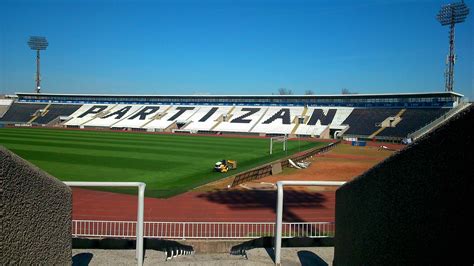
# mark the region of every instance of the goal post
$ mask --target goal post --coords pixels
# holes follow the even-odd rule
[[[283,143],[283,151],[287,151],[287,140],[288,138],[286,134],[284,136],[272,137],[271,136],[270,141],[269,154],[272,155],[273,151],[274,142],[275,143]]]

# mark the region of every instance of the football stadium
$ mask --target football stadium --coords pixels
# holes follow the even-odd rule
[[[180,96],[88,95],[20,93],[2,100],[0,142],[8,149],[62,181],[119,182],[142,182],[146,184],[143,234],[145,239],[192,240],[240,241],[272,236],[275,230],[275,183],[282,180],[324,181],[345,182],[362,173],[410,143],[419,139],[470,107],[457,92],[426,93],[363,95],[261,96]],[[133,187],[106,187],[89,188],[73,187],[72,214],[72,234],[75,239],[132,239],[137,236],[137,189]],[[330,186],[308,187],[297,186],[288,188],[285,197],[282,234],[285,239],[304,237],[321,240],[332,239],[335,232],[335,188]],[[192,253],[188,243],[163,248],[167,260],[179,255]],[[216,169],[216,161],[228,167],[223,171]],[[246,254],[246,248],[233,252],[242,255]]]
[[[417,139],[441,121],[465,108],[460,93],[442,93],[322,96],[134,96],[127,95],[71,95],[24,93],[17,93],[13,99],[4,100],[2,122],[7,128],[0,131],[1,143],[17,154],[64,181],[141,181],[147,184],[146,196],[167,198],[231,175],[239,178],[248,171],[273,162],[281,163],[282,158],[309,151],[345,140],[364,140],[400,143]],[[238,161],[238,167],[224,173],[212,170],[215,162],[221,160]],[[276,141],[270,155],[270,140],[273,136]]]
[[[35,92],[13,92],[0,95],[0,176],[2,264],[147,265],[424,265],[472,263],[469,242],[472,184],[471,169],[473,144],[471,127],[474,121],[474,108],[465,95],[454,91],[454,25],[464,21],[469,11],[464,1],[443,6],[437,18],[443,25],[451,25],[450,50],[447,61],[445,90],[402,92],[319,94],[225,94],[146,94],[49,92],[40,86],[39,55],[49,45],[45,37],[32,36],[27,44],[38,54]]]

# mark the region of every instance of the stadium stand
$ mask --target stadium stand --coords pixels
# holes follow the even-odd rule
[[[94,104],[84,104],[79,108],[71,115],[72,119],[71,119],[64,124],[67,126],[81,126],[97,117],[104,115],[116,105]]]
[[[215,131],[232,132],[250,132],[253,127],[258,123],[261,117],[266,113],[268,108],[259,106],[246,106],[242,107],[236,107],[232,113],[230,113],[226,120],[217,125],[213,130]]]
[[[309,108],[308,112],[309,116],[304,116],[304,123],[300,124],[297,129],[295,133],[298,135],[321,136],[322,132],[326,130],[330,126],[341,126],[346,119],[352,112],[355,109],[353,108],[338,107],[340,108]]]
[[[406,109],[406,110],[401,117],[401,121],[397,125],[393,127],[388,127],[381,131],[378,135],[379,136],[401,137],[405,137],[410,133],[416,130],[429,123],[437,118],[441,116],[449,110],[445,109],[439,109],[441,108],[434,109],[428,108],[430,109]]]
[[[0,99],[0,118],[3,117],[3,116],[7,111],[10,107],[13,102],[13,100],[7,99]]]
[[[154,105],[146,105],[134,112],[130,114],[127,118],[123,119],[116,123],[111,127],[116,128],[120,128],[141,129],[145,125],[149,123],[158,117],[162,116],[170,107],[169,105],[160,105],[162,106]]]
[[[449,119],[455,115],[459,113],[465,109],[470,107],[473,103],[466,102],[462,102],[453,108],[448,110],[448,111],[441,116],[434,120],[428,124],[417,130],[408,134],[407,138],[411,139],[412,140],[416,140],[435,129],[436,128],[442,125]]]
[[[135,105],[127,105],[119,104],[110,109],[102,115],[95,118],[95,119],[91,120],[84,124],[85,127],[104,127],[111,128],[115,124],[126,118],[134,113],[139,110],[143,108],[143,106]]]
[[[75,112],[80,106],[79,105],[59,104],[53,104],[48,107],[47,112],[46,112],[42,114],[35,120],[34,119],[34,123],[39,124],[46,124],[59,117],[60,116],[68,116]]]
[[[228,106],[204,106],[199,109],[195,114],[188,118],[189,124],[183,129],[191,132],[196,131],[210,131],[219,121],[225,115],[232,109]]]
[[[0,121],[4,122],[25,123],[29,122],[37,112],[43,109],[48,105],[46,104],[38,104],[22,103],[14,102],[0,120]]]
[[[175,123],[180,123],[185,124],[188,119],[199,110],[199,106],[170,106],[162,115],[157,117],[141,127],[151,131],[162,131],[171,127]]]
[[[269,107],[261,118],[255,126],[250,131],[256,133],[271,134],[290,134],[295,125],[295,119],[303,114],[304,107]]]
[[[99,128],[164,132],[213,133],[213,134],[228,133],[259,135],[272,135],[307,136],[325,138],[341,137],[346,138],[373,139],[389,141],[401,141],[417,130],[438,119],[462,104],[462,95],[451,92],[432,93],[384,94],[311,96],[171,96],[84,95],[17,93],[17,100],[13,103],[0,121],[4,123],[45,124],[49,126],[58,126],[88,128]]]
[[[13,103],[1,120],[7,122],[45,124],[60,116],[71,117],[63,125],[71,127],[111,128],[121,129],[125,128],[152,131],[171,131],[176,130],[195,133],[200,132],[223,132],[248,133],[270,135],[295,134],[301,136],[312,136],[328,138],[333,136],[329,134],[329,130],[343,130],[348,127],[345,135],[365,136],[366,138],[381,137],[389,137],[404,138],[410,133],[420,128],[446,113],[450,109],[444,108],[413,108],[409,109],[387,108],[316,107],[308,107],[242,106],[234,107],[230,106],[170,105],[105,104],[86,104],[82,105],[66,104],[47,104]],[[394,122],[392,127],[386,125],[391,118]]]
[[[344,133],[351,135],[364,135],[368,136],[380,128],[376,125],[381,123],[389,117],[397,115],[400,109],[394,109],[386,108],[382,109],[378,108],[376,109],[354,109],[352,112],[343,123],[344,124],[350,125],[349,129]]]

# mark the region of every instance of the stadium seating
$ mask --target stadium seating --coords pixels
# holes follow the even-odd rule
[[[124,128],[141,129],[145,125],[151,122],[154,118],[163,113],[171,107],[168,105],[160,105],[162,106],[154,105],[147,105],[145,106],[141,106],[134,112],[128,112],[131,113],[127,117],[112,125],[112,128]]]
[[[340,126],[352,112],[354,108],[340,107],[338,108],[309,108],[307,114],[308,114],[305,118],[306,123],[300,124],[297,129],[295,133],[298,135],[319,136],[321,135],[323,131],[327,129],[329,125],[334,126]]]
[[[188,118],[189,124],[183,129],[189,131],[209,131],[219,122],[218,119],[229,112],[232,108],[228,106],[204,106],[199,109],[195,114]]]
[[[230,115],[226,121],[223,121],[214,128],[214,131],[225,132],[250,132],[253,127],[266,112],[268,108],[259,106],[238,106],[240,107],[235,107],[233,111]]]
[[[0,118],[4,116],[3,115],[7,112],[11,105],[13,101],[14,100],[6,99],[0,99]]]
[[[81,126],[89,121],[90,121],[100,115],[103,114],[108,113],[106,112],[110,110],[116,105],[96,104],[98,105],[90,104],[84,104],[72,114],[69,116],[73,118],[71,119],[64,124],[67,126]]]
[[[384,121],[386,118],[397,115],[400,109],[382,109],[378,108],[376,109],[354,109],[351,113],[343,123],[349,125],[349,129],[344,134],[357,135],[364,135],[369,136],[381,127],[375,126]]]
[[[34,123],[39,124],[46,124],[50,122],[60,116],[68,116],[75,112],[80,106],[79,105],[59,104],[52,104],[47,108],[47,112],[43,115],[39,116],[38,118],[34,120]]]
[[[402,116],[402,120],[394,127],[385,128],[378,136],[401,137],[406,137],[410,133],[415,131],[439,117],[450,109],[433,109],[408,109],[404,112]]]
[[[251,131],[255,133],[276,134],[290,134],[295,126],[295,120],[297,117],[302,115],[304,108],[302,107],[269,107],[256,125]]]
[[[26,123],[30,121],[38,110],[44,109],[48,105],[46,104],[40,104],[20,103],[14,102],[0,120],[0,121],[4,122],[21,123]]]
[[[139,105],[127,105],[119,104],[110,109],[102,115],[84,124],[85,127],[106,127],[110,128],[110,127],[131,115],[143,107]]]
[[[199,110],[199,106],[172,106],[163,112],[165,112],[162,116],[152,120],[141,128],[152,130],[159,130],[157,131],[163,130],[171,126],[173,123],[178,122],[186,123],[189,118]]]
[[[292,134],[300,136],[313,136],[328,137],[336,131],[344,131],[348,125],[348,130],[343,133],[347,136],[386,137],[404,138],[410,133],[420,128],[444,114],[449,109],[435,108],[409,108],[405,109],[391,108],[316,107],[276,106],[235,106],[213,105],[155,105],[133,104],[43,104],[14,102],[0,120],[5,122],[43,124],[47,124],[60,116],[70,117],[63,125],[70,127],[79,127],[125,129],[153,131],[173,131],[197,133],[197,132],[214,133],[218,132],[227,133],[279,135],[284,134]],[[394,127],[380,127],[387,124],[389,117],[393,117]]]

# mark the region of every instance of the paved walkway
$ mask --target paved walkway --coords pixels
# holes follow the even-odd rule
[[[228,266],[235,265],[274,265],[272,258],[272,249],[259,248],[250,250],[247,253],[248,258],[223,253],[215,254],[198,254],[176,257],[171,260],[165,261],[165,256],[164,252],[152,250],[146,250],[145,256],[144,265],[203,265],[217,266],[224,265]],[[73,249],[73,265],[136,265],[135,254],[135,250],[109,250],[95,249],[91,250],[79,249]],[[305,265],[319,266],[326,265],[332,265],[334,247],[306,247],[304,248],[283,248],[281,258],[282,265],[288,266]]]

